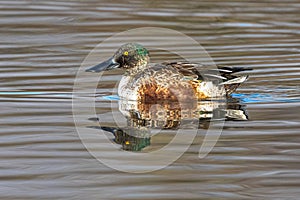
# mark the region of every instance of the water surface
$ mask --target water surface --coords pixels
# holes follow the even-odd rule
[[[300,167],[299,159],[300,97],[299,93],[300,77],[300,60],[299,13],[300,3],[296,1],[269,1],[255,2],[233,1],[226,2],[217,0],[211,1],[143,1],[135,0],[127,2],[119,1],[31,1],[27,0],[5,1],[0,2],[0,28],[0,78],[1,82],[0,101],[1,106],[0,117],[1,124],[0,137],[0,195],[2,199],[298,199],[300,195],[299,190]],[[100,163],[90,155],[81,142],[75,129],[72,114],[72,91],[75,75],[81,63],[90,51],[100,42],[118,32],[145,26],[152,26],[175,29],[189,35],[202,44],[217,64],[252,67],[251,77],[234,95],[246,106],[249,117],[248,121],[227,121],[221,136],[212,152],[204,159],[198,159],[198,151],[204,135],[199,134],[190,149],[176,162],[164,169],[146,174],[132,174],[119,172]],[[117,100],[100,99],[104,96],[115,95],[114,85],[121,75],[118,71],[104,74],[106,84],[100,85],[97,91],[100,98],[96,108],[99,116],[106,116],[106,125],[115,125],[110,117],[112,112],[118,110]],[[163,53],[154,53],[152,59],[157,62],[171,59]],[[169,135],[161,137],[156,143],[162,145],[167,143]],[[98,126],[96,122],[87,119],[89,126]],[[121,44],[111,44],[107,52]]]

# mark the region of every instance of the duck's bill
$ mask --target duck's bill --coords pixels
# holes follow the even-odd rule
[[[109,59],[90,68],[85,71],[88,72],[99,72],[109,70],[116,68],[120,67],[119,66],[119,63],[115,62],[113,58],[113,57]]]

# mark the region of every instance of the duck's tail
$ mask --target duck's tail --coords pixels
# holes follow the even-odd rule
[[[234,67],[230,67],[224,66],[226,67],[221,67],[219,68],[221,76],[226,78],[226,80],[218,85],[224,85],[227,95],[229,95],[233,93],[240,85],[241,83],[245,82],[248,78],[250,76],[246,75],[240,76],[234,75],[234,73],[252,70],[252,68]]]
[[[226,91],[227,96],[228,96],[234,92],[240,85],[241,84],[247,80],[248,78],[248,76],[240,76],[242,77],[238,77],[224,82],[219,84],[220,85],[224,85],[224,87]]]
[[[220,85],[227,85],[236,84],[240,84],[244,82],[248,79],[249,76],[247,74],[246,76],[242,76],[227,80],[219,84]]]

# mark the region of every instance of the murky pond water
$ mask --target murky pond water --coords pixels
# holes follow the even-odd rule
[[[299,169],[300,87],[300,62],[299,1],[264,1],[260,3],[237,1],[228,2],[222,1],[141,1],[135,0],[127,2],[119,1],[31,1],[27,0],[9,1],[2,0],[0,4],[1,11],[0,16],[0,52],[1,79],[0,100],[1,107],[0,116],[0,193],[1,199],[206,199],[298,199],[300,195],[299,188],[300,173]],[[72,94],[74,79],[78,69],[84,59],[97,44],[116,33],[130,29],[145,26],[151,26],[168,28],[183,32],[201,43],[217,64],[251,67],[250,79],[238,89],[234,96],[247,112],[249,120],[225,122],[223,131],[216,145],[207,157],[199,160],[198,153],[203,135],[197,135],[192,146],[176,162],[165,168],[154,172],[143,174],[134,174],[119,172],[100,163],[88,152],[81,142],[75,128],[72,113]],[[103,77],[104,83],[98,86],[97,114],[106,126],[115,126],[110,114],[119,110],[118,100],[103,98],[116,95],[114,88],[121,75],[120,71],[105,73]],[[165,146],[173,135],[167,134],[152,140],[150,146],[154,148]],[[153,59],[158,62],[171,59],[163,53],[154,54]],[[95,127],[98,123],[89,119],[96,116],[84,116],[87,122],[82,127]],[[121,45],[116,43],[105,49],[109,52]],[[144,140],[143,147],[149,145],[149,140]],[[116,157],[116,152],[111,152],[111,157]]]

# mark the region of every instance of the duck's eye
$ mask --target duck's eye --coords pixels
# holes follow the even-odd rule
[[[128,54],[128,51],[125,51],[123,54],[123,55],[128,56],[129,52]]]

